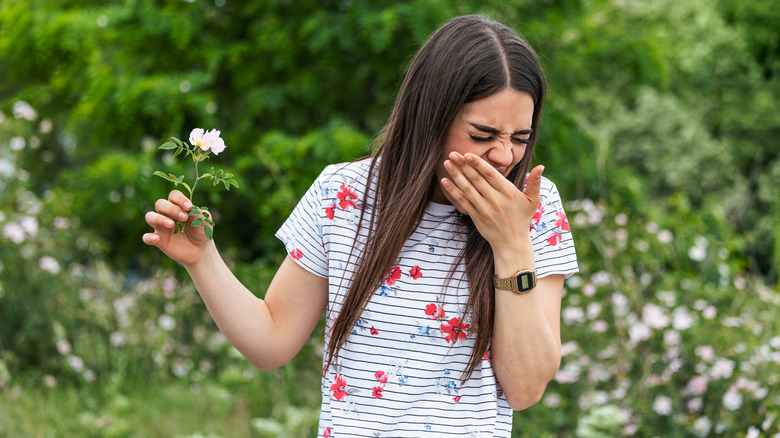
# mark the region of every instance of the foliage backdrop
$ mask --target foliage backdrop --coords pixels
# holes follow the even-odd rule
[[[140,243],[144,214],[170,187],[152,174],[152,169],[186,167],[155,148],[170,136],[185,137],[193,127],[220,128],[228,146],[218,160],[237,175],[241,190],[199,192],[199,205],[209,205],[217,220],[216,240],[242,280],[260,295],[284,253],[272,235],[324,165],[365,155],[388,114],[407,64],[424,39],[445,20],[463,13],[484,13],[512,26],[538,50],[548,75],[550,91],[537,158],[565,196],[583,272],[569,282],[564,300],[564,364],[541,404],[516,416],[516,435],[587,436],[724,436],[777,431],[780,349],[777,281],[780,258],[780,68],[780,11],[772,0],[408,1],[108,1],[2,0],[0,12],[0,270],[0,400],[24,400],[21,386],[50,391],[74,388],[101,402],[86,406],[74,428],[121,437],[135,432],[128,402],[104,403],[135,387],[179,380],[214,389],[234,414],[240,399],[250,404],[253,436],[311,430],[317,407],[317,336],[294,362],[275,373],[256,374],[222,341],[180,268]],[[0,433],[40,434],[8,410],[0,409]],[[175,433],[229,433],[222,428],[185,421]],[[300,391],[294,382],[308,382],[310,391]]]

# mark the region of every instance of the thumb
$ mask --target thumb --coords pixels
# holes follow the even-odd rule
[[[535,199],[540,197],[540,190],[541,184],[542,174],[545,169],[544,165],[540,165],[533,168],[529,174],[526,181],[526,187],[524,193],[528,196]]]

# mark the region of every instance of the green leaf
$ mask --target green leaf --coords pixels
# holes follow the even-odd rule
[[[174,182],[174,184],[177,185],[181,183],[182,183],[183,179],[184,179],[184,175],[180,175]]]
[[[171,150],[176,148],[177,147],[174,143],[170,142],[167,142],[163,144],[157,149],[167,150]]]
[[[227,191],[228,190],[229,192],[229,186],[230,188],[228,181],[224,180],[222,180],[222,182],[224,185]]]
[[[192,210],[189,212],[189,216],[197,216],[201,215],[201,212],[198,210]]]
[[[206,236],[209,240],[213,240],[213,227],[209,226],[205,226],[207,227],[204,227],[204,232]]]
[[[237,188],[239,188],[239,186],[235,179],[231,179],[227,181],[232,185]]]
[[[197,218],[193,220],[191,224],[192,227],[197,227],[203,225],[204,221],[204,219],[202,218]]]
[[[183,145],[182,141],[177,138],[173,137],[171,137],[174,142],[180,147],[184,146]]]
[[[187,188],[188,192],[192,192],[192,190],[188,184],[184,182],[181,182],[180,184]]]
[[[168,176],[168,175],[161,171],[156,171],[152,174],[154,175],[165,179],[169,181],[171,180]]]
[[[178,155],[183,151],[183,148],[179,147],[176,152],[175,152],[173,156],[174,158]]]
[[[216,177],[214,178],[213,179],[213,186],[214,186],[218,185],[219,181]]]

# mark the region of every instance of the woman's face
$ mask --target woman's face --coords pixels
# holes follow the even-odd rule
[[[507,87],[503,90],[486,98],[465,104],[457,114],[449,131],[436,173],[436,179],[434,186],[433,202],[444,204],[451,204],[447,194],[442,188],[440,183],[441,179],[450,176],[442,165],[452,151],[462,154],[472,153],[481,157],[506,177],[513,168],[523,158],[531,132],[534,104],[531,94]]]

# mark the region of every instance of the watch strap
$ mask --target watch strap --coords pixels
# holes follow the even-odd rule
[[[493,284],[496,289],[511,291],[518,294],[524,294],[529,292],[536,287],[537,279],[535,271],[529,270],[519,270],[510,277],[505,278],[501,278],[494,274],[493,279]]]

